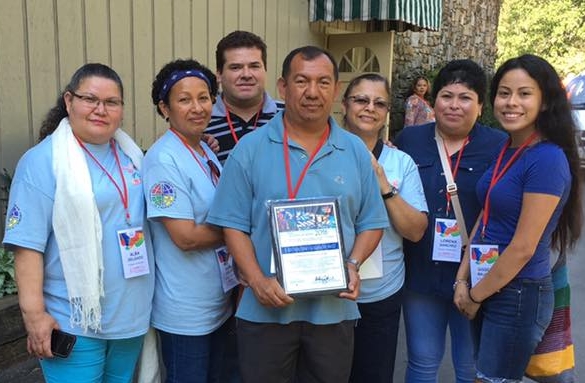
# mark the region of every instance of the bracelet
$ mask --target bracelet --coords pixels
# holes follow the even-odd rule
[[[482,304],[482,302],[481,301],[477,301],[472,297],[471,292],[471,288],[469,291],[468,289],[468,294],[471,301],[476,304]]]
[[[468,284],[467,280],[461,279],[457,279],[453,284],[453,290],[455,290],[458,284],[464,284],[468,289],[469,287],[469,282]]]

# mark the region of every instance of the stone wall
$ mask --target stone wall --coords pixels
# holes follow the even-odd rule
[[[445,63],[454,59],[469,58],[483,66],[488,73],[493,73],[497,50],[496,41],[500,7],[502,0],[443,0],[443,18],[441,31],[413,31],[397,32],[395,42],[392,86],[393,98],[391,117],[391,129],[393,133],[401,129],[403,125],[405,98],[415,76],[438,69]]]

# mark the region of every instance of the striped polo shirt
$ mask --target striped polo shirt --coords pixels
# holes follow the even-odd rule
[[[226,108],[221,95],[219,95],[216,102],[213,107],[211,120],[205,132],[212,135],[219,141],[220,150],[217,154],[218,159],[223,164],[236,143],[230,129],[226,115]],[[265,92],[262,110],[256,121],[256,114],[248,121],[246,121],[230,111],[230,117],[235,135],[239,139],[246,134],[267,123],[275,114],[284,109],[284,103],[273,99]]]

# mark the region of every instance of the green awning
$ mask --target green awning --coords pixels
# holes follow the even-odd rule
[[[321,20],[326,22],[339,21],[346,21],[360,20],[365,21],[376,20],[383,21],[387,20],[392,21],[403,22],[421,28],[433,30],[439,30],[441,24],[442,14],[442,0],[310,0],[310,21],[317,21]]]

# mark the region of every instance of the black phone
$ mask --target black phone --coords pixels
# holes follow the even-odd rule
[[[71,352],[76,341],[76,336],[62,331],[53,328],[51,336],[51,351],[55,357],[67,358]]]

